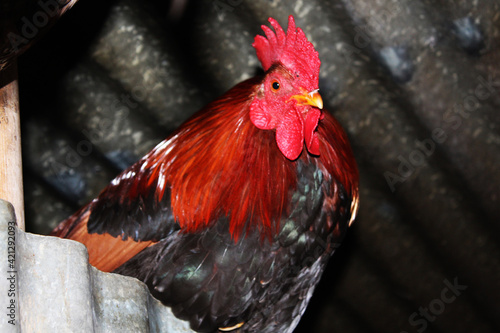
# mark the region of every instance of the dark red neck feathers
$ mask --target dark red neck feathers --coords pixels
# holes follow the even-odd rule
[[[296,182],[296,177],[294,163],[287,160],[276,147],[274,132],[259,130],[249,120],[249,107],[256,84],[260,83],[260,78],[254,78],[239,84],[217,100],[208,105],[178,130],[161,148],[153,151],[153,158],[158,160],[157,166],[158,172],[165,174],[165,182],[158,182],[157,194],[160,199],[166,186],[171,186],[171,202],[174,215],[184,230],[191,232],[201,229],[221,216],[230,215],[230,232],[236,240],[249,228],[256,227],[263,235],[270,236],[276,232],[277,225],[272,221],[278,221],[287,203],[288,194]],[[156,172],[152,172],[151,177],[155,177]],[[248,221],[252,221],[253,225],[247,225]]]
[[[320,155],[318,159],[324,169],[323,173],[329,175],[343,186],[347,193],[353,200],[353,206],[351,212],[356,215],[358,196],[359,174],[356,161],[347,136],[342,127],[334,117],[326,111],[322,113],[326,116],[320,122],[317,130],[320,141]],[[351,221],[355,218],[353,215]]]

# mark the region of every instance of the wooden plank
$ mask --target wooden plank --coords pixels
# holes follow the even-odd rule
[[[0,72],[0,198],[11,202],[15,209],[16,218],[19,228],[24,230],[24,207],[23,188],[22,169],[19,101],[17,75],[17,65],[14,61],[12,64]]]

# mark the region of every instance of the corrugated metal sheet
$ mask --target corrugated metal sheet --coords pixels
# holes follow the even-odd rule
[[[136,279],[109,273],[104,273],[89,265],[87,251],[83,245],[73,241],[26,233],[16,228],[13,209],[10,203],[0,199],[0,242],[5,245],[0,248],[2,257],[0,287],[0,299],[4,313],[0,317],[0,330],[5,333],[16,332],[104,332],[151,332],[184,333],[192,332],[187,323],[176,318],[171,311],[150,295],[146,286]]]
[[[494,0],[472,1],[425,0],[247,1],[118,1],[104,4],[91,0],[78,3],[43,40],[19,60],[26,188],[28,230],[43,233],[94,196],[121,169],[138,159],[197,109],[239,81],[253,75],[259,66],[251,42],[270,15],[286,26],[286,18],[291,13],[318,49],[322,63],[320,87],[326,107],[343,123],[350,137],[361,169],[361,201],[359,218],[331,263],[297,332],[496,332],[500,330],[500,256],[499,239],[500,91],[500,4]]]

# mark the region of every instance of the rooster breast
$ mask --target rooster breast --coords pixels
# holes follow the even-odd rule
[[[291,198],[288,211],[283,215],[278,233],[271,241],[262,238],[258,230],[249,231],[235,243],[228,231],[228,217],[223,217],[210,227],[195,233],[175,232],[159,242],[145,249],[114,272],[136,277],[147,283],[154,296],[172,308],[175,315],[190,322],[192,329],[201,332],[215,332],[218,328],[235,326],[244,323],[236,332],[245,333],[280,332],[292,332],[304,311],[329,257],[342,239],[349,220],[351,202],[341,185],[327,179],[316,163],[300,160],[296,163],[298,179],[296,188],[289,194]],[[331,207],[333,201],[336,207]]]

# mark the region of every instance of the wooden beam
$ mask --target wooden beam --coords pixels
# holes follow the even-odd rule
[[[24,230],[24,207],[23,188],[22,167],[21,144],[19,101],[17,74],[17,63],[13,60],[10,65],[0,72],[0,198],[9,201],[14,206],[17,222],[20,229]]]

